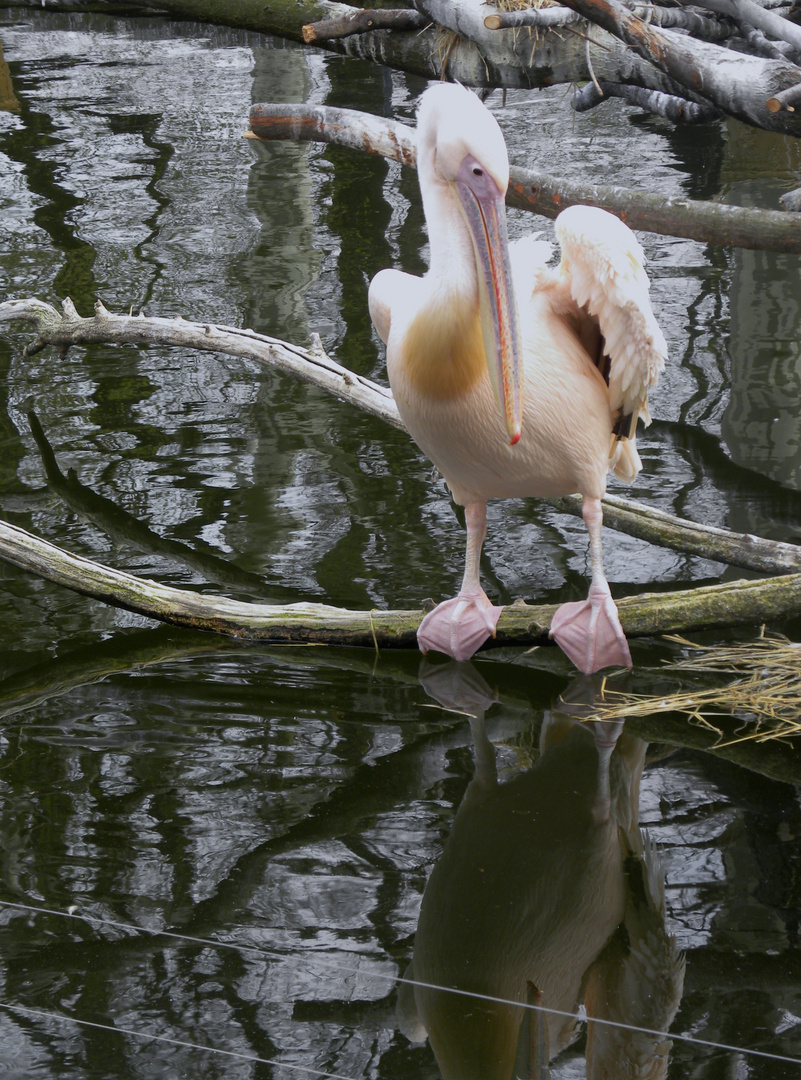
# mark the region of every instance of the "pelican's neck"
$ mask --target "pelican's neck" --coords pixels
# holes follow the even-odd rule
[[[430,264],[426,278],[435,293],[456,294],[467,299],[472,303],[478,304],[478,273],[472,239],[452,185],[437,175],[430,158],[419,163],[419,178],[430,249]]]

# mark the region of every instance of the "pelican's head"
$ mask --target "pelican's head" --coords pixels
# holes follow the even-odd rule
[[[496,120],[474,93],[457,84],[440,83],[429,88],[422,97],[418,115],[418,170],[424,195],[427,185],[448,185],[470,233],[476,263],[485,351],[491,380],[512,445],[519,440],[521,432],[521,345],[517,304],[511,276],[505,209],[505,197],[509,179],[508,157],[504,140]]]

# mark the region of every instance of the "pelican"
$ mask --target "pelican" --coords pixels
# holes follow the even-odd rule
[[[606,211],[577,205],[564,211],[555,222],[562,260],[554,271],[546,266],[550,245],[527,240],[509,245],[504,206],[510,171],[505,143],[497,121],[473,93],[457,84],[432,85],[422,96],[417,121],[417,167],[430,244],[430,268],[422,279],[394,270],[381,271],[370,284],[369,309],[375,328],[386,345],[389,380],[399,411],[413,439],[444,476],[455,501],[465,507],[467,537],[464,576],[458,596],[442,603],[425,617],[418,631],[418,646],[467,660],[495,631],[502,608],[492,605],[480,583],[480,554],[486,534],[487,499],[581,494],[583,517],[589,533],[592,578],[587,601],[561,605],[552,619],[551,634],[580,670],[589,673],[611,665],[631,666],[631,656],[601,563],[602,501],[610,468],[623,480],[633,481],[642,465],[634,443],[638,416],[648,423],[647,393],[664,366],[666,343],[651,311],[642,250],[630,229]]]

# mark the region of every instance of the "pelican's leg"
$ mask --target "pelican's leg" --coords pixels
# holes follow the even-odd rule
[[[574,664],[586,675],[612,665],[631,668],[632,662],[628,645],[620,623],[618,613],[603,571],[601,534],[602,522],[601,500],[584,497],[582,509],[583,517],[589,533],[592,579],[587,601],[562,604],[552,619],[550,633]]]
[[[454,598],[440,604],[423,619],[417,633],[418,644],[422,652],[433,650],[445,653],[459,661],[468,660],[495,631],[502,607],[493,606],[480,585],[480,555],[486,532],[486,505],[482,502],[466,505],[465,510],[467,537],[464,577],[459,594]]]

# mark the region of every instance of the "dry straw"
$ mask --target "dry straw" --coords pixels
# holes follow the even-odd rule
[[[749,642],[725,645],[701,646],[674,635],[666,639],[690,650],[692,654],[666,664],[664,670],[669,674],[687,672],[695,676],[732,675],[737,677],[725,684],[680,691],[657,697],[604,689],[602,704],[596,705],[591,719],[607,721],[639,717],[650,717],[662,713],[682,713],[696,723],[716,733],[721,741],[725,734],[715,723],[715,717],[734,717],[743,721],[742,735],[715,743],[717,748],[751,740],[760,741],[789,738],[801,734],[801,645],[779,635],[769,635]]]

